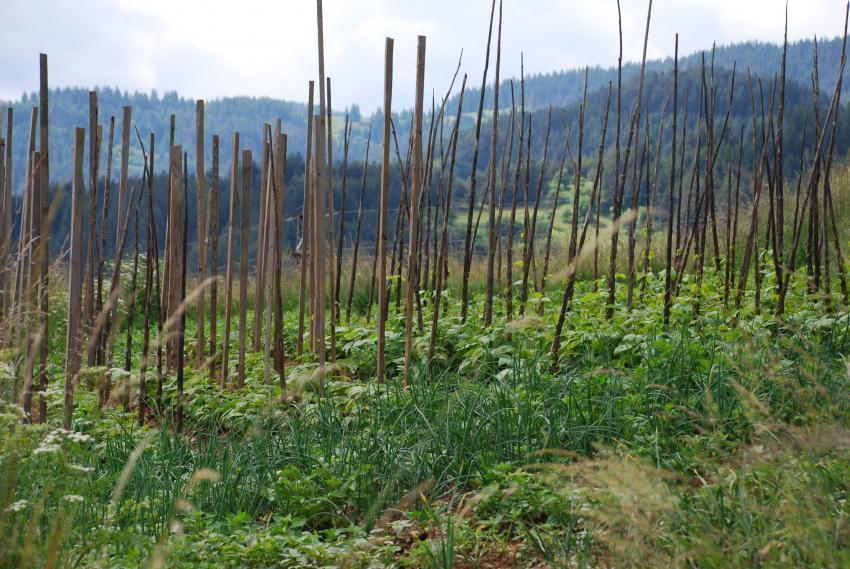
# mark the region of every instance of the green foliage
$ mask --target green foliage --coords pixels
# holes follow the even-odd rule
[[[159,558],[170,566],[325,566],[345,557],[350,567],[514,564],[721,566],[730,558],[743,565],[843,565],[847,560],[850,399],[844,356],[850,348],[850,317],[844,312],[827,312],[807,296],[804,282],[793,282],[785,321],[775,321],[746,303],[734,324],[722,303],[722,279],[709,269],[700,291],[685,278],[668,333],[660,325],[663,275],[648,275],[642,302],[632,311],[618,309],[610,322],[603,319],[605,295],[581,281],[566,325],[556,373],[550,352],[555,316],[550,308],[540,317],[531,302],[525,317],[506,322],[501,299],[495,301],[495,324],[482,333],[480,296],[474,298],[467,322],[462,322],[452,301],[438,328],[437,357],[430,375],[424,365],[429,335],[416,338],[413,378],[407,390],[396,380],[403,357],[403,320],[392,314],[388,325],[389,383],[374,383],[375,333],[359,316],[338,331],[339,358],[321,387],[314,362],[288,367],[285,398],[276,377],[264,385],[262,354],[248,354],[246,388],[224,390],[203,371],[188,371],[185,380],[187,435],[176,435],[170,427],[176,402],[176,378],[166,375],[157,427],[136,427],[134,417],[110,406],[100,410],[93,387],[112,370],[86,369],[76,389],[75,434],[61,431],[60,373],[52,376],[47,426],[20,426],[16,407],[2,408],[0,450],[0,565],[41,565],[55,555],[61,566],[147,566]],[[537,302],[559,306],[560,297],[540,294]],[[287,327],[286,346],[291,348],[293,326]]]

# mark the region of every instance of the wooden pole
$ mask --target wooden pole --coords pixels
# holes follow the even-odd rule
[[[268,132],[270,129],[268,123],[263,123],[262,149],[260,157],[260,175],[258,196],[259,200],[259,221],[257,225],[257,240],[254,297],[254,305],[251,338],[251,350],[256,352],[261,350],[263,328],[262,324],[265,311],[265,281],[267,245],[268,210],[269,198],[269,146],[271,142]]]
[[[21,228],[29,219],[29,227],[20,241],[21,248],[26,247],[26,251],[19,253],[20,281],[21,296],[20,300],[22,316],[27,316],[27,312],[32,310],[35,300],[29,277],[30,273],[31,255],[30,249],[36,246],[38,232],[37,217],[33,215],[35,189],[33,179],[37,179],[40,160],[40,154],[36,151],[32,151],[27,179],[25,201],[29,206],[22,209]],[[35,346],[39,333],[30,317],[27,317],[26,354],[26,363],[23,392],[23,419],[25,423],[33,423],[32,404],[34,384]],[[33,119],[37,118],[34,112]],[[33,136],[30,141],[34,143]]]
[[[196,105],[196,178],[197,186],[196,209],[196,233],[198,264],[198,279],[199,285],[206,280],[207,266],[207,227],[205,164],[205,147],[204,118],[205,104],[203,100],[197,100]],[[197,301],[197,321],[196,368],[201,370],[205,361],[205,312],[206,290],[201,286]],[[214,314],[211,319],[215,318]]]
[[[221,386],[223,390],[226,386],[228,379],[230,335],[232,308],[233,284],[233,255],[236,225],[235,213],[236,209],[239,168],[239,132],[233,133],[232,145],[230,183],[230,194],[228,216],[228,226],[226,272],[225,312],[222,356],[222,367]]]
[[[245,359],[247,323],[248,266],[250,217],[251,205],[252,170],[252,152],[245,148],[242,152],[241,177],[241,183],[242,187],[240,209],[241,226],[240,233],[240,278],[239,336],[238,371],[238,385],[240,389],[244,387],[246,378]]]
[[[413,302],[417,280],[416,272],[419,229],[419,195],[422,176],[422,124],[426,45],[426,36],[419,36],[417,48],[416,87],[414,114],[413,153],[412,172],[411,179],[409,232],[410,236],[407,269],[406,305],[405,320],[406,327],[403,383],[405,387],[409,384],[410,370],[410,363],[413,356],[412,341]]]
[[[97,91],[89,91],[89,98],[89,230],[85,266],[85,296],[84,317],[86,330],[90,331],[94,321],[96,303],[94,293],[95,249],[97,225],[98,168],[99,156],[98,137],[97,133],[98,125],[98,114]],[[90,349],[87,358],[87,364],[92,367],[95,363],[95,351]]]
[[[120,172],[118,194],[118,206],[116,234],[116,243],[120,238],[122,228],[128,216],[127,189],[129,158],[129,149],[131,133],[132,109],[129,105],[122,108],[122,136]]]
[[[109,209],[111,190],[111,179],[115,120],[113,115],[110,118],[108,138],[107,143],[107,152],[106,171],[100,235],[100,246],[98,249],[98,263],[97,308],[99,314],[103,308],[103,288],[106,253],[106,245],[109,217]],[[105,340],[105,334],[98,343],[98,351],[96,359],[98,363],[103,363],[103,348]],[[151,149],[151,154],[153,157],[153,149]]]
[[[167,307],[167,321],[172,323],[166,330],[166,360],[175,365],[179,365],[179,323],[171,322],[183,301],[181,288],[182,272],[181,259],[182,261],[183,209],[188,205],[183,202],[182,157],[182,148],[179,144],[171,147],[170,158],[170,182],[171,190],[168,221],[169,245],[167,270],[170,274]]]
[[[210,246],[210,275],[213,279],[210,286],[210,313],[209,334],[210,350],[209,373],[211,378],[215,378],[216,373],[217,335],[218,303],[218,279],[219,275],[218,260],[219,253],[218,249],[219,227],[219,150],[220,142],[219,135],[215,134],[212,138],[212,161],[211,184],[209,200],[209,224]]]
[[[496,216],[497,202],[496,197],[497,175],[496,171],[498,143],[500,73],[502,19],[502,0],[499,4],[499,21],[497,37],[496,63],[494,84],[492,128],[492,134],[488,180],[489,209],[488,220],[488,248],[484,316],[484,327],[487,328],[492,323],[495,259],[497,243],[496,232]]]
[[[265,215],[261,216],[262,229],[264,236],[262,248],[262,278],[259,277],[259,265],[257,278],[261,285],[259,293],[260,299],[264,302],[265,297],[269,297],[269,312],[263,311],[259,322],[264,323],[262,344],[264,356],[264,384],[270,384],[271,380],[271,312],[274,308],[271,299],[271,283],[272,279],[270,275],[273,270],[272,247],[269,243],[273,237],[273,219],[275,215],[274,206],[274,181],[271,126],[268,122],[264,124],[265,133],[264,156],[262,161],[265,165],[266,173],[263,177],[266,187],[264,192],[261,188],[260,195],[264,204]],[[255,313],[255,321],[257,317]]]
[[[65,347],[65,429],[70,431],[74,413],[74,382],[80,370],[80,342],[82,338],[81,306],[83,291],[82,285],[83,237],[83,189],[85,185],[83,181],[83,155],[85,154],[86,128],[76,128],[74,140],[74,181],[71,191],[71,257],[68,267],[68,328]],[[42,421],[47,419],[43,416]]]
[[[49,96],[48,77],[48,63],[46,54],[40,54],[40,110],[39,114],[40,126],[40,161],[38,184],[38,198],[37,207],[40,211],[41,236],[36,251],[40,266],[39,271],[39,299],[41,323],[40,354],[40,390],[39,413],[41,422],[47,422],[47,408],[46,391],[48,386],[49,302],[49,238],[50,234],[49,213],[49,194],[50,180],[49,169],[48,100]]]
[[[525,133],[524,81],[524,71],[521,54],[520,110],[520,127],[518,141],[518,156],[512,193],[511,212],[509,220],[508,239],[506,250],[506,319],[509,323],[513,317],[513,247],[515,231],[517,203],[517,197],[523,161],[523,148]]]
[[[3,315],[9,314],[11,308],[13,296],[12,291],[14,284],[9,266],[9,259],[12,249],[11,229],[12,225],[12,204],[13,160],[12,156],[13,140],[13,109],[9,106],[7,113],[5,158],[4,189],[4,201],[7,205],[4,210],[4,216],[3,223],[9,230],[0,235],[0,256],[0,261],[4,261],[3,267],[6,272],[2,302]]]
[[[461,319],[465,322],[468,309],[468,287],[473,251],[472,234],[475,203],[477,175],[477,168],[483,109],[486,89],[486,83],[490,57],[490,51],[496,2],[493,0],[489,22],[485,61],[479,97],[479,104],[476,122],[475,139],[470,176],[466,234],[464,250],[461,302]],[[495,84],[494,88],[498,90],[499,86]]]
[[[6,186],[6,142],[4,138],[0,137],[0,319],[7,315],[7,298],[9,294],[10,288],[7,282],[8,247],[9,239],[8,237],[11,233],[11,224],[7,224],[7,217],[6,213],[7,209],[11,209],[11,205],[10,201],[7,197]],[[0,330],[0,345],[4,345],[5,335],[3,330]]]
[[[177,350],[177,406],[176,429],[178,433],[183,432],[184,414],[184,372],[186,317],[185,301],[186,293],[187,257],[188,231],[188,182],[189,174],[187,153],[183,153],[183,159],[182,180],[183,184],[182,193],[183,215],[180,223],[182,231],[176,235],[182,243],[180,250],[180,270],[179,279],[180,311]],[[179,188],[175,188],[175,193],[180,193]],[[173,148],[180,150],[179,145]]]
[[[671,272],[673,268],[673,189],[676,183],[676,123],[679,117],[679,34],[676,34],[676,45],[674,49],[673,64],[673,126],[670,132],[670,185],[667,189],[667,255],[665,260],[666,264],[664,274],[664,329],[667,330],[670,326],[670,302],[673,290],[673,282]]]
[[[547,125],[544,140],[543,154],[540,169],[534,207],[530,220],[530,224],[526,225],[526,238],[524,247],[525,249],[523,257],[523,275],[520,302],[520,315],[524,315],[528,297],[528,283],[530,270],[534,264],[535,252],[535,248],[536,227],[543,184],[546,174],[546,169],[548,157],[548,146],[551,129],[551,106],[547,115]],[[528,176],[528,164],[530,163],[531,151],[529,143],[527,163],[527,171],[526,175]],[[536,278],[532,277],[532,282],[536,288]]]
[[[327,177],[328,189],[328,240],[328,266],[330,270],[331,296],[330,326],[331,348],[331,361],[336,362],[336,324],[338,312],[335,274],[336,268],[334,248],[335,244],[334,228],[335,220],[334,193],[334,172],[332,132],[333,130],[332,119],[331,78],[326,78],[327,86],[327,112],[326,116],[327,146],[327,163],[328,173]]]
[[[129,374],[132,368],[133,346],[133,327],[136,309],[138,268],[139,264],[139,209],[147,181],[147,171],[143,172],[142,185],[137,199],[130,203],[134,217],[133,221],[134,229],[134,247],[133,264],[131,273],[130,294],[127,312],[126,345],[125,348],[125,363],[124,370]],[[130,382],[126,380],[124,388],[123,402],[125,412],[129,412],[130,406]]]
[[[385,349],[386,317],[388,296],[386,279],[387,275],[386,258],[387,200],[390,164],[390,150],[393,64],[393,52],[394,40],[388,37],[385,41],[385,66],[384,89],[382,165],[381,176],[378,236],[378,247],[376,252],[379,268],[379,278],[378,287],[379,309],[377,329],[378,334],[377,343],[377,381],[382,384],[385,379]]]
[[[281,391],[281,399],[285,400],[286,394],[285,357],[283,335],[283,305],[281,279],[282,261],[281,257],[283,216],[285,211],[285,176],[287,145],[287,136],[281,133],[278,126],[276,138],[276,153],[274,157],[275,185],[274,256],[272,291],[273,295],[274,327],[274,354],[275,368],[279,375]]]
[[[313,121],[313,111],[314,83],[310,80],[308,89],[307,122],[304,182],[303,201],[303,207],[301,217],[300,281],[299,294],[299,300],[298,331],[296,343],[297,356],[300,358],[303,352],[303,342],[305,327],[305,308],[307,285],[307,275],[308,259],[310,252],[310,241],[309,237],[312,225],[310,222],[311,212],[310,208],[311,194],[310,186],[311,172]]]
[[[320,380],[323,386],[324,380],[323,376],[326,359],[326,332],[325,319],[326,305],[325,250],[327,243],[326,217],[327,213],[325,194],[325,140],[323,136],[325,126],[323,113],[314,117],[314,137],[316,149],[315,164],[314,223],[314,260],[315,272],[314,283],[315,311],[313,316],[314,328],[314,337],[320,372]]]

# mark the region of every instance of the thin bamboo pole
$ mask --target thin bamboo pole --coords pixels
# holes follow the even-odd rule
[[[670,305],[673,289],[673,280],[671,274],[673,267],[673,194],[676,183],[676,124],[679,119],[679,34],[676,34],[676,44],[673,57],[673,125],[670,131],[670,185],[667,189],[667,255],[665,260],[666,264],[664,272],[664,329],[667,330],[670,326]],[[686,141],[682,140],[683,146]]]
[[[526,227],[526,235],[525,248],[523,260],[523,276],[521,294],[520,314],[523,315],[526,307],[528,296],[528,284],[531,266],[534,264],[535,252],[535,246],[536,228],[543,185],[546,175],[546,170],[548,155],[548,149],[551,127],[551,114],[552,110],[550,105],[547,117],[547,125],[544,140],[543,154],[540,169],[534,207],[530,222],[530,227]],[[536,285],[536,278],[532,282]],[[529,159],[530,157],[530,147],[529,149]]]
[[[476,121],[475,140],[470,175],[469,196],[463,266],[461,301],[461,319],[465,322],[467,317],[469,276],[473,252],[473,242],[472,238],[473,218],[475,203],[480,136],[487,77],[489,67],[491,43],[496,2],[493,0],[491,4],[491,12],[489,20],[488,34],[482,82],[479,94],[479,103]],[[498,90],[499,86],[495,85],[494,89]]]
[[[488,180],[489,209],[488,216],[488,246],[486,283],[484,313],[484,327],[487,328],[492,322],[495,260],[497,243],[496,234],[496,217],[497,201],[496,196],[497,176],[496,169],[497,165],[499,113],[500,71],[502,26],[502,0],[499,4],[499,22],[498,27],[493,101],[492,134]]]
[[[517,205],[517,199],[520,182],[523,161],[524,137],[526,136],[525,123],[524,90],[524,67],[522,55],[521,56],[520,106],[520,125],[518,141],[518,156],[512,193],[510,218],[508,232],[508,240],[506,250],[506,319],[509,323],[513,317],[513,255]]]

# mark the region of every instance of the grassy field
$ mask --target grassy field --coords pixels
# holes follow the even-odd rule
[[[694,285],[686,277],[667,334],[661,324],[663,275],[647,275],[641,303],[631,312],[619,307],[612,322],[603,320],[605,289],[582,280],[565,328],[559,370],[553,372],[549,351],[556,310],[537,311],[537,305],[560,305],[559,294],[533,296],[525,317],[506,323],[501,299],[496,302],[494,326],[482,334],[479,294],[463,324],[451,289],[439,332],[437,362],[431,374],[424,368],[429,333],[418,334],[413,382],[404,390],[397,379],[375,384],[375,331],[360,314],[338,328],[338,356],[321,390],[314,363],[288,364],[285,395],[274,378],[264,385],[262,353],[248,355],[246,388],[222,390],[203,371],[186,373],[187,434],[177,435],[171,427],[176,394],[173,374],[166,377],[162,408],[148,425],[140,429],[120,399],[125,381],[136,391],[139,376],[105,368],[88,369],[76,389],[74,433],[62,431],[62,345],[56,330],[47,424],[21,426],[18,407],[5,403],[0,416],[0,567],[346,567],[843,566],[850,563],[850,388],[844,356],[850,347],[850,319],[845,312],[829,313],[795,281],[783,322],[771,318],[773,272],[764,273],[762,311],[755,314],[751,297],[735,320],[723,306],[721,278],[709,271],[703,287],[699,317],[693,314]],[[390,378],[398,378],[404,351],[404,321],[390,307],[388,352]],[[12,389],[12,353],[4,353],[0,383],[5,400]],[[99,409],[95,386],[107,377],[115,384],[109,404]],[[285,314],[287,354],[294,353],[295,311]],[[59,295],[51,304],[58,324],[64,311]],[[195,324],[190,317],[187,335],[190,353]]]

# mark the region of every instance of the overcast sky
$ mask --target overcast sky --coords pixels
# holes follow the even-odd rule
[[[131,91],[177,91],[184,97],[212,99],[237,94],[306,101],[307,82],[317,76],[315,3],[305,0],[0,0],[0,99],[18,99],[23,92],[38,89],[38,52],[48,52],[51,86],[115,86]],[[367,114],[382,102],[384,37],[395,38],[394,108],[412,107],[417,35],[427,35],[427,88],[445,91],[463,48],[463,69],[477,85],[483,65],[490,0],[324,0],[326,72],[332,78],[335,109],[357,102]],[[520,50],[525,53],[526,74],[593,65],[615,65],[618,49],[616,0],[504,0],[502,77],[519,75]],[[655,0],[653,10],[648,57],[672,56],[674,33],[680,32],[680,50],[683,55],[718,44],[755,39],[778,42],[782,41],[785,0]],[[843,32],[844,0],[790,0],[789,38],[832,37]],[[622,0],[625,60],[640,60],[647,0]]]

